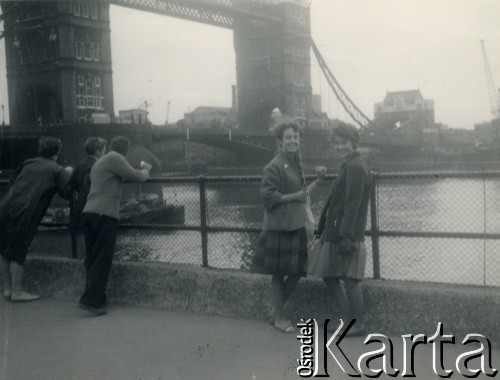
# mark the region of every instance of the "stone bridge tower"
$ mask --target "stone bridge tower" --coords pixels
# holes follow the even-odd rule
[[[75,0],[71,1],[0,1],[4,18],[4,23],[10,120],[12,125],[20,128],[39,125],[82,122],[94,112],[104,112],[113,115],[113,103],[109,11],[109,3],[102,1],[88,1]]]
[[[253,20],[239,18],[235,20],[234,31],[234,40],[238,93],[238,111],[240,128],[247,129],[267,130],[269,126],[269,116],[275,107],[305,124],[310,117],[312,93],[310,67],[310,48],[311,44],[310,17],[310,12],[308,8],[287,2],[275,5],[276,14],[282,21],[278,23],[260,23]]]
[[[71,124],[87,121],[92,113],[108,113],[113,115],[112,68],[110,41],[109,1],[68,0],[64,1],[0,1],[4,22],[10,119],[13,126],[45,125],[62,123]],[[282,2],[278,0],[229,2],[231,6],[220,5],[214,0],[194,0],[184,3],[179,0],[142,1],[138,0],[111,0],[113,4],[184,18],[233,29],[236,60],[238,117],[240,129],[268,130],[271,112],[275,107],[305,124],[310,117],[312,92],[310,73],[310,51],[311,41],[309,8],[296,4],[292,1]],[[194,17],[212,12],[213,22]]]

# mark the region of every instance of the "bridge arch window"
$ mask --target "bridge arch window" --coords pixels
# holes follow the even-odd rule
[[[96,20],[98,19],[98,7],[97,3],[93,2],[95,3],[91,3],[90,7],[91,15],[91,19]]]
[[[90,76],[85,80],[86,107],[90,108],[94,108],[95,107],[94,88],[94,82]]]
[[[83,58],[83,50],[84,50],[83,46],[83,42],[77,42],[79,41],[75,42],[75,55],[78,60],[84,59]]]
[[[95,106],[97,108],[102,108],[102,104],[101,87],[101,82],[100,77],[95,77],[94,81],[95,89],[94,87]]]
[[[88,2],[84,1],[82,4],[82,16],[85,18],[89,18],[89,6]]]
[[[76,91],[77,95],[77,108],[82,109],[102,109],[103,98],[102,94],[101,85],[101,78],[98,76],[94,76],[89,73],[86,76],[82,74],[77,75],[77,87]]]
[[[73,12],[75,16],[80,16],[81,14],[81,2],[79,0],[75,0],[73,4]]]
[[[93,61],[98,62],[100,59],[100,47],[98,43],[92,43],[92,53]]]
[[[84,76],[82,75],[78,75],[77,80],[77,108],[84,108],[85,106],[85,83]]]
[[[85,42],[84,45],[84,60],[89,61],[93,60],[92,59],[92,52],[93,48],[92,46],[93,44],[89,42]]]

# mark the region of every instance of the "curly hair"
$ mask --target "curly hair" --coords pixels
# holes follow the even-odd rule
[[[286,130],[291,128],[294,132],[299,133],[299,136],[302,136],[302,131],[299,125],[293,122],[286,123],[282,123],[276,126],[274,130],[276,138],[278,142],[283,142],[283,135]],[[302,156],[299,148],[295,154],[294,154],[293,158],[299,172],[302,184],[305,188],[306,184]],[[276,152],[279,153],[279,145]]]

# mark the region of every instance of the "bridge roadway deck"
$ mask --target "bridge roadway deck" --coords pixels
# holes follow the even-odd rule
[[[82,380],[93,379],[146,380],[207,379],[228,380],[246,379],[250,380],[299,379],[295,369],[299,351],[299,342],[293,334],[283,334],[264,322],[209,316],[197,314],[119,305],[111,305],[107,316],[94,317],[78,309],[73,301],[44,298],[37,302],[22,304],[14,304],[0,299],[0,380]],[[427,345],[416,348],[416,360],[415,371],[417,379],[438,379],[432,370],[432,347]],[[341,342],[340,347],[350,359],[356,360],[362,354],[374,349],[363,344],[362,338],[348,338]],[[446,347],[444,364],[451,369],[459,353],[471,350],[459,345]],[[346,375],[329,358],[329,372],[332,379],[349,379]],[[402,337],[394,337],[396,368],[401,368]],[[494,350],[492,357],[493,367],[500,365],[500,350]],[[451,379],[463,378],[455,373]]]
[[[272,131],[254,130],[234,129],[230,131],[226,129],[189,128],[165,128],[152,126],[150,131],[153,136],[162,137],[166,139],[173,138],[183,138],[189,136],[196,136],[201,137],[208,136],[224,138],[244,138],[255,137],[275,139],[275,135]],[[384,135],[366,134],[360,133],[360,141],[362,145],[371,146],[404,146],[413,147],[423,145],[422,137],[417,135]],[[323,139],[328,138],[329,132],[325,130],[312,129],[304,131],[304,138],[314,138]]]

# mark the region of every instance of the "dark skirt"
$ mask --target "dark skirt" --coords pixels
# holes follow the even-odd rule
[[[307,260],[307,237],[305,228],[292,231],[263,231],[259,238],[257,250],[254,255],[250,270],[255,273],[278,275],[289,275],[296,274],[305,275],[305,268]]]
[[[34,237],[38,227],[38,220],[31,220],[23,215],[19,218],[13,219],[8,218],[0,223],[0,253],[6,260],[13,261],[21,265],[23,265],[27,256],[29,247]]]

